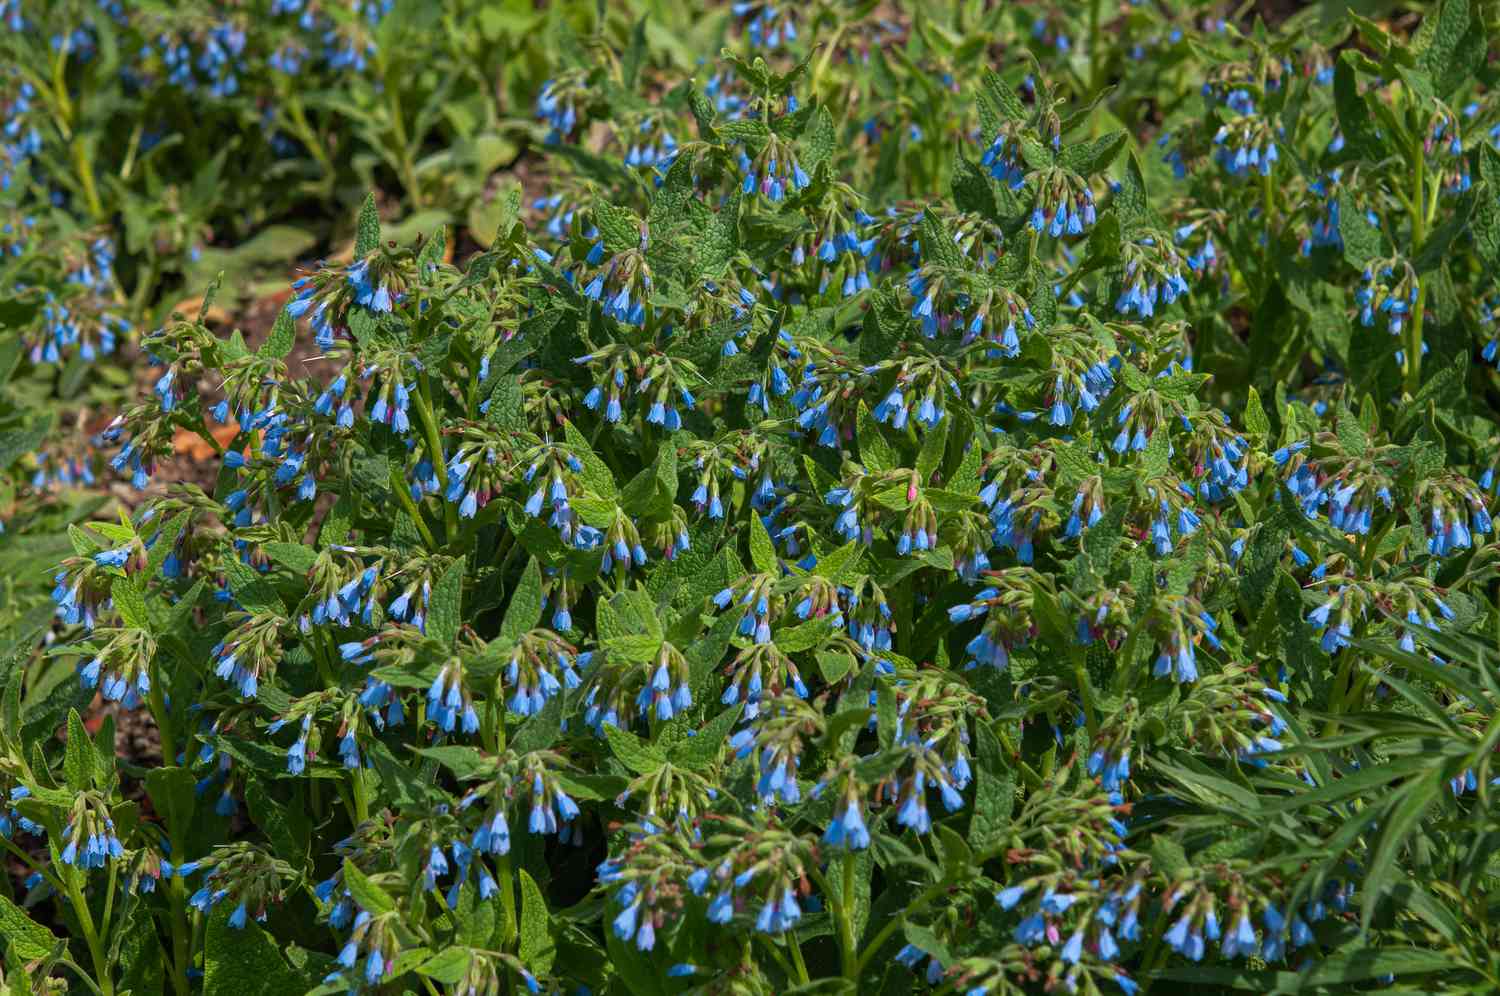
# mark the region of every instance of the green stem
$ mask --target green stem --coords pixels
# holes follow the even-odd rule
[[[1408,340],[1405,346],[1406,352],[1406,367],[1405,392],[1413,397],[1420,387],[1421,375],[1423,325],[1427,287],[1426,282],[1418,276],[1418,292],[1411,319],[1407,327]]]
[[[100,922],[100,932],[108,937],[110,929],[117,876],[118,862],[110,861],[108,867],[107,882],[105,896],[105,902]]]
[[[148,704],[159,735],[164,763],[170,766],[177,763],[177,755],[174,732],[172,728],[163,690],[163,680],[159,667],[152,663],[151,688],[148,697]],[[174,852],[175,859],[182,856]]]
[[[1087,729],[1091,738],[1098,733],[1098,723],[1093,701],[1093,692],[1090,680],[1081,654],[1074,653],[1074,673],[1085,715]]]
[[[368,792],[364,777],[364,772],[362,768],[356,768],[349,771],[354,805],[354,813],[356,825],[365,823],[369,818],[369,809]]]
[[[787,931],[785,937],[800,984],[805,985],[810,984],[810,977],[798,942],[794,931]]]
[[[428,374],[424,371],[418,376],[418,390],[416,399],[419,418],[423,425],[430,456],[439,485],[439,496],[447,496],[448,478],[440,435],[432,404],[432,393]],[[442,503],[445,518],[446,538],[450,543],[458,533],[457,509],[444,497]]]
[[[189,996],[190,988],[187,972],[190,955],[191,929],[186,910],[186,887],[182,877],[174,875],[170,887],[170,925],[172,940],[172,978],[174,991],[180,996]]]
[[[502,916],[501,948],[508,948],[518,935],[518,921],[510,854],[506,853],[499,858],[496,869],[500,892]],[[494,727],[495,754],[499,755],[505,751],[507,743],[503,708],[501,710]]]
[[[518,934],[518,923],[510,854],[499,857],[497,869],[502,910],[501,948],[509,948]]]
[[[300,99],[290,94],[283,102],[293,125],[293,130],[323,171],[324,177],[323,185],[330,190],[335,180],[336,173],[318,137],[307,121]]]
[[[92,914],[77,882],[83,873],[75,868],[70,868],[63,875],[67,889],[68,897],[84,935],[84,939],[92,960],[101,996],[114,996],[114,985],[109,975],[108,966],[94,923]]]
[[[1405,373],[1404,388],[1407,395],[1414,395],[1420,386],[1422,328],[1425,305],[1426,285],[1418,275],[1418,292],[1413,314],[1408,324],[1405,348]],[[1426,169],[1425,156],[1421,140],[1419,137],[1414,146],[1415,165],[1413,191],[1411,198],[1411,239],[1410,254],[1413,259],[1419,254],[1426,237],[1426,198],[1423,193],[1426,182]]]
[[[754,936],[761,944],[788,977],[794,975],[794,970],[768,935],[756,932]]]
[[[1019,750],[1014,746],[1006,732],[1002,729],[995,729],[997,738],[1001,741],[1002,747],[1015,762],[1028,786],[1033,789],[1043,788],[1044,782],[1040,775],[1026,762],[1021,758]]]
[[[860,977],[870,961],[904,922],[905,918],[919,912],[948,889],[948,884],[940,882],[927,888],[902,911],[893,915],[874,937],[859,958],[856,965],[856,978]]]
[[[84,969],[69,958],[60,958],[56,964],[70,969],[87,987],[90,991],[98,996],[102,996],[102,991]]]
[[[833,54],[844,31],[844,26],[840,25],[835,31],[832,37],[827,44],[812,75],[809,89],[816,95],[819,91],[819,85],[830,65]]]
[[[405,481],[399,469],[392,467],[390,473],[390,481],[391,487],[399,502],[413,520],[418,531],[429,550],[436,550],[438,546],[414,502],[411,497]]]
[[[389,109],[403,183],[406,185],[409,198],[414,211],[421,208],[422,200],[412,159],[399,99],[399,88],[388,79],[386,83],[386,90],[389,96]]]
[[[858,954],[854,932],[853,910],[855,898],[855,856],[852,851],[846,851],[843,857],[843,879],[838,914],[843,971],[844,976],[850,983],[857,983],[858,975]]]
[[[93,173],[93,165],[82,135],[75,135],[70,145],[70,150],[74,168],[77,173],[91,217],[95,222],[104,221],[105,213],[97,189]]]
[[[148,300],[150,301],[160,273],[160,263],[154,252],[148,252],[148,260],[144,272],[138,279],[135,288],[131,294],[129,304],[131,314],[138,318],[144,315]],[[218,441],[213,441],[216,446]]]
[[[1100,35],[1101,19],[1101,5],[1104,0],[1089,0],[1089,23],[1088,50],[1089,72],[1088,88],[1090,99],[1100,91],[1100,72],[1099,55],[1101,47]],[[1095,115],[1090,131],[1096,134],[1098,119]]]

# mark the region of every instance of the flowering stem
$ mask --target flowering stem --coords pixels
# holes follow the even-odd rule
[[[172,939],[172,977],[174,991],[180,996],[188,996],[190,989],[187,973],[191,938],[191,927],[188,921],[186,907],[185,883],[180,876],[174,875],[170,885],[170,924]],[[174,856],[180,856],[180,852],[174,850]]]
[[[114,996],[114,987],[109,975],[108,966],[93,920],[92,914],[78,884],[78,879],[82,874],[78,869],[70,867],[65,872],[62,877],[66,885],[68,896],[80,925],[86,945],[89,950],[101,996]]]

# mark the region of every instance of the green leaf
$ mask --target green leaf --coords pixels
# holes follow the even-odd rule
[[[758,572],[776,577],[780,576],[780,562],[773,542],[761,517],[757,514],[751,514],[751,519],[749,543],[752,563]]]
[[[303,544],[279,542],[268,542],[261,545],[262,550],[275,562],[299,574],[304,574],[312,569],[316,562],[317,553],[313,548]]]
[[[147,567],[144,575],[147,579],[156,577],[167,558],[172,552],[182,534],[191,515],[191,511],[185,510],[172,517],[157,534],[156,540],[147,552]]]
[[[556,948],[550,933],[550,918],[545,898],[535,882],[526,870],[522,869],[518,871],[521,899],[519,958],[533,975],[544,975],[551,969],[556,953]]]
[[[976,785],[974,806],[969,829],[969,843],[976,851],[983,853],[992,850],[1003,842],[1009,832],[1015,796],[1016,781],[1002,750],[999,739],[987,724],[977,723],[976,752],[978,762],[975,766]]]
[[[67,723],[68,736],[65,747],[64,770],[68,787],[75,792],[82,792],[93,787],[96,761],[95,748],[76,709],[69,709]]]
[[[512,748],[519,753],[546,749],[555,743],[561,731],[564,697],[560,695],[554,695],[548,701],[541,711],[534,714],[522,724],[512,741]]]
[[[874,419],[865,403],[862,399],[858,405],[857,428],[857,436],[860,458],[867,470],[876,473],[892,470],[899,465],[895,452],[882,434],[880,426]]]
[[[448,985],[455,985],[463,979],[467,973],[472,960],[471,950],[466,947],[450,947],[440,952],[416,968],[416,972]],[[527,874],[522,870],[521,875]]]
[[[833,118],[826,106],[820,106],[814,114],[811,124],[800,140],[802,149],[801,164],[808,174],[813,173],[819,165],[831,158],[837,146],[837,136]]]
[[[1484,63],[1487,49],[1485,22],[1479,11],[1472,9],[1469,0],[1443,0],[1435,14],[1430,13],[1424,18],[1413,42],[1417,52],[1417,66],[1431,77],[1438,96],[1448,97],[1464,83],[1471,80]]]
[[[50,413],[31,421],[22,428],[0,432],[0,470],[8,468],[18,459],[39,449],[52,432],[53,417]]]
[[[941,266],[957,270],[969,269],[970,263],[955,243],[953,236],[942,220],[932,208],[924,209],[918,228],[923,258],[936,263]]]
[[[1181,844],[1164,834],[1159,834],[1152,839],[1150,851],[1154,867],[1172,882],[1191,874],[1192,866]]]
[[[132,579],[116,577],[111,585],[111,597],[116,609],[120,613],[122,621],[126,627],[147,631],[151,629],[149,617],[143,595]]]
[[[1384,143],[1379,135],[1375,117],[1371,112],[1367,99],[1360,94],[1353,53],[1344,51],[1335,64],[1334,99],[1339,129],[1345,141],[1342,157],[1350,159],[1378,160],[1383,157]],[[1341,222],[1344,213],[1341,206]]]
[[[626,89],[632,91],[636,88],[641,68],[649,57],[647,41],[647,17],[641,17],[636,22],[631,34],[630,43],[623,53],[621,61],[621,79]]]
[[[415,752],[423,757],[430,758],[452,771],[456,777],[462,780],[477,778],[493,773],[495,766],[495,761],[474,747],[458,745],[441,745],[427,748],[415,748]]]
[[[606,947],[608,954],[607,965],[612,974],[610,992],[620,991],[635,996],[666,996],[668,990],[663,983],[668,981],[664,968],[658,965],[650,953],[640,951],[634,943],[621,940],[613,930],[604,930]],[[619,980],[620,985],[615,984],[615,977]]]
[[[1263,407],[1258,393],[1254,387],[1249,387],[1243,413],[1243,419],[1246,431],[1265,439],[1270,439],[1271,425]]]
[[[223,569],[231,591],[236,599],[245,609],[253,614],[270,614],[286,616],[286,607],[273,587],[253,568],[240,561],[231,551],[223,561]]]
[[[359,503],[359,499],[352,489],[341,494],[323,521],[318,534],[318,544],[325,549],[331,546],[343,544],[347,541]]]
[[[248,778],[244,793],[245,801],[255,825],[263,832],[277,857],[298,868],[304,867],[308,856],[313,829],[310,816],[302,806],[295,803],[288,804],[273,796],[267,781],[260,778]],[[189,780],[190,790],[193,783]]]
[[[594,451],[588,442],[571,422],[567,420],[564,424],[564,431],[567,444],[571,447],[584,467],[579,476],[587,487],[598,496],[612,502],[618,502],[619,494],[612,471]]]
[[[1082,144],[1071,145],[1063,151],[1060,157],[1060,164],[1085,178],[1100,174],[1112,164],[1127,143],[1127,134],[1123,131],[1117,131]]]
[[[362,259],[379,248],[381,235],[381,226],[373,192],[367,194],[357,218],[354,254],[355,259]]]
[[[984,92],[993,102],[995,109],[1007,119],[1014,122],[1024,122],[1027,114],[1025,105],[1011,87],[993,71],[987,71],[983,77]],[[994,136],[984,136],[986,142]]]
[[[379,915],[396,911],[396,901],[380,886],[362,872],[350,859],[346,858],[343,864],[343,883],[360,907],[374,915]]]
[[[543,608],[543,589],[540,565],[534,556],[529,561],[512,594],[500,631],[501,639],[515,641],[535,627],[541,619]]]
[[[307,978],[287,964],[282,953],[284,945],[251,918],[240,928],[229,926],[228,920],[233,908],[227,900],[215,907],[207,918],[204,939],[204,957],[203,996],[281,996],[294,992],[306,992],[318,980]]]
[[[1380,231],[1372,225],[1347,193],[1341,193],[1338,198],[1340,234],[1344,244],[1344,257],[1354,268],[1363,269],[1367,263],[1382,254],[1382,240]]]
[[[283,359],[290,353],[295,343],[296,335],[295,321],[287,309],[283,308],[278,314],[267,338],[258,351],[258,356],[274,359]]]
[[[1115,194],[1112,202],[1114,211],[1118,219],[1122,235],[1134,235],[1135,231],[1151,222],[1153,215],[1149,202],[1143,170],[1135,151],[1130,150],[1124,175],[1120,178],[1120,188]]]
[[[1148,478],[1161,476],[1170,469],[1170,441],[1167,426],[1161,424],[1149,438],[1146,450],[1140,455],[1140,467],[1143,474]]]
[[[940,466],[945,454],[947,438],[952,419],[945,418],[925,433],[916,463],[918,481],[923,484],[927,483]]]
[[[603,729],[609,748],[616,758],[637,774],[649,774],[659,768],[666,760],[665,754],[656,746],[641,740],[628,730],[612,725],[605,725]]]
[[[715,276],[724,268],[739,250],[739,222],[741,195],[738,186],[720,209],[711,216],[702,233],[702,237],[695,243],[697,271],[704,276]]]
[[[983,169],[960,153],[955,161],[952,189],[954,204],[960,211],[977,214],[993,222],[999,223],[1000,217],[991,178]]]
[[[703,770],[717,760],[741,711],[739,704],[727,708],[690,737],[673,747],[668,756],[674,765],[694,770]]]
[[[791,654],[811,649],[821,644],[838,629],[830,615],[790,626],[784,626],[776,630],[773,639],[777,647],[784,653]]]
[[[23,961],[41,960],[50,956],[59,945],[59,941],[48,928],[36,922],[4,895],[0,893],[0,937],[4,938],[10,951]]]
[[[842,583],[853,578],[858,572],[863,550],[858,541],[852,541],[818,558],[812,573],[836,583]]]
[[[155,812],[164,819],[170,835],[179,839],[191,825],[195,809],[195,792],[196,780],[188,769],[176,766],[153,768],[147,771],[145,779],[146,788]]]
[[[616,254],[639,248],[641,241],[641,222],[630,209],[616,205],[600,197],[595,202],[593,212],[607,253]]]
[[[432,589],[426,622],[426,636],[444,645],[451,645],[458,636],[463,618],[461,609],[462,591],[467,559],[461,556],[450,565]]]

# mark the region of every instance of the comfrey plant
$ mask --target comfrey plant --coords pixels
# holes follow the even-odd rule
[[[46,593],[29,561],[67,548],[63,527],[87,517],[99,502],[90,492],[110,454],[98,445],[99,414],[118,407],[139,368],[158,359],[135,349],[141,331],[157,327],[184,294],[196,294],[220,270],[237,289],[269,270],[277,273],[325,240],[340,239],[364,189],[378,181],[385,202],[424,209],[423,227],[449,219],[484,244],[493,238],[498,202],[484,203],[494,168],[515,159],[525,142],[533,96],[553,70],[553,59],[515,53],[576,47],[576,33],[596,24],[602,36],[624,42],[631,27],[578,0],[497,19],[476,5],[446,11],[385,0],[246,0],[227,5],[119,3],[114,0],[4,0],[0,9],[0,327],[19,331],[24,345],[18,361],[0,361],[0,380],[10,379],[30,419],[2,418],[6,430],[25,430],[0,447],[0,518],[10,538],[0,540],[0,559],[24,562],[0,614],[23,615]],[[671,153],[666,132],[641,142],[653,162]]]
[[[71,529],[72,552],[53,568],[54,641],[31,665],[6,657],[0,761],[4,847],[29,873],[20,901],[0,900],[8,976],[88,992],[934,992],[1351,991],[1397,981],[1409,992],[1484,992],[1499,986],[1490,918],[1497,697],[1493,451],[1491,266],[1500,237],[1484,10],[1448,0],[1406,38],[1351,14],[1337,59],[1307,35],[1135,9],[1021,19],[964,5],[907,23],[827,5],[732,4],[740,43],[689,81],[599,45],[538,92],[546,193],[501,197],[494,241],[454,266],[445,233],[393,239],[368,198],[350,257],[308,269],[259,345],[210,326],[213,294],[142,338],[158,365],[149,387],[102,430],[116,472],[144,494],[127,515]],[[201,436],[217,460],[213,487],[160,482],[181,432]],[[1130,101],[1152,92],[1158,129],[1137,149],[1104,85],[1117,77]],[[117,761],[113,731],[127,717],[159,731],[160,764]],[[1140,27],[1141,51],[1113,52],[1110,33]],[[306,377],[287,371],[295,347],[317,355]],[[108,713],[93,734],[83,720],[96,693]]]

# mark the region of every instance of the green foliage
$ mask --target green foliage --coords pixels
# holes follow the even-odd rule
[[[24,6],[3,85],[14,121],[47,127],[6,152],[5,210],[37,217],[5,232],[0,351],[0,558],[0,830],[32,877],[0,895],[4,985],[20,992],[708,992],[1355,991],[1390,982],[1408,992],[1490,992],[1500,610],[1495,594],[1496,230],[1489,5],[1447,0],[1392,23],[1308,10],[1277,26],[1163,5],[734,6],[667,20],[585,4],[308,7],[321,35],[270,3],[222,12]],[[224,326],[261,272],[322,254],[250,334]],[[149,357],[140,373],[84,354]],[[160,738],[160,760],[136,749],[141,727]],[[94,449],[51,440],[76,424]]]

